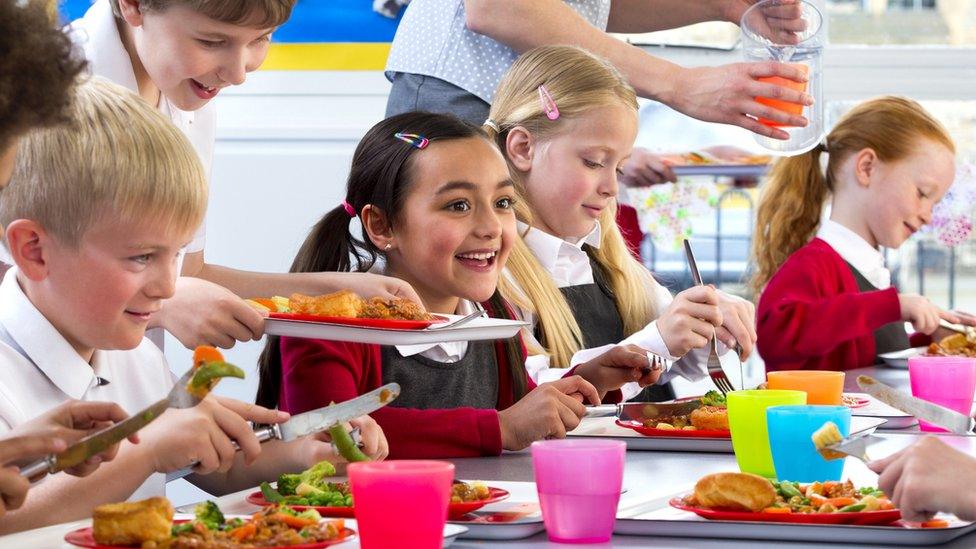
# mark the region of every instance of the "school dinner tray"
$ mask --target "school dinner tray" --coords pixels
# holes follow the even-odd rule
[[[645,436],[631,429],[615,425],[615,418],[584,418],[577,428],[567,433],[567,438],[601,438],[625,441],[628,450],[701,452],[710,453],[733,453],[731,439],[724,437],[718,438],[675,436]],[[874,430],[886,422],[884,418],[858,416],[852,416],[851,429],[852,434]]]
[[[721,520],[708,520],[693,513],[674,508],[669,503],[670,498],[665,497],[650,501],[642,505],[634,505],[618,510],[614,534],[645,536],[671,536],[678,537],[775,540],[798,542],[882,545],[929,545],[946,543],[976,530],[976,524],[960,521],[950,516],[939,516],[950,521],[947,528],[926,528],[910,527],[899,521],[888,525],[879,526],[875,525],[811,524]]]
[[[501,481],[491,481],[491,485],[507,490],[510,494],[509,499],[488,505],[476,511],[455,519],[449,519],[448,524],[467,527],[468,531],[459,536],[462,539],[491,540],[513,540],[527,538],[545,530],[538,499],[535,482]]]
[[[300,320],[269,318],[265,320],[265,334],[272,335],[387,345],[412,345],[456,341],[488,340],[509,338],[517,334],[520,328],[529,325],[523,321],[486,318],[477,318],[454,328],[446,328],[437,330],[425,329],[406,329],[359,326]],[[454,315],[442,315],[450,322],[456,320],[460,316]]]
[[[770,166],[766,164],[703,164],[699,165],[676,165],[671,167],[676,176],[710,176],[749,177],[759,177],[765,174],[769,170]]]

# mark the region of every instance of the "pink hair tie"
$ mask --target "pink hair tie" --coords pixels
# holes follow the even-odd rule
[[[544,85],[540,85],[538,89],[539,96],[543,111],[549,120],[554,121],[558,119],[560,115],[558,108],[550,93]]]
[[[357,215],[355,208],[347,201],[343,201],[341,204],[347,214],[351,217],[356,217]]]

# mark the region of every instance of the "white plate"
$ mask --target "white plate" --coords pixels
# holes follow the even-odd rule
[[[889,367],[901,369],[908,369],[908,359],[912,357],[922,355],[927,349],[927,347],[916,347],[898,351],[880,354],[878,355]]]
[[[410,345],[446,342],[503,339],[515,336],[520,328],[529,325],[523,321],[486,318],[478,318],[457,327],[438,330],[423,329],[419,330],[363,327],[304,321],[268,318],[265,322],[265,334],[273,335],[386,345]],[[459,317],[456,315],[443,315],[451,321]]]
[[[867,405],[857,408],[852,408],[852,416],[857,417],[864,417],[884,419],[885,423],[877,428],[883,430],[908,428],[917,424],[918,420],[914,417],[884,403],[865,393],[844,393],[857,397],[866,398],[870,401]]]

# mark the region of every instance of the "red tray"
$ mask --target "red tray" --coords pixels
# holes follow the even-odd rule
[[[454,520],[489,504],[504,500],[510,496],[508,491],[498,488],[489,487],[489,498],[472,502],[450,503],[448,507],[448,519]],[[354,507],[334,507],[294,505],[288,504],[288,506],[298,511],[309,509],[314,509],[324,516],[332,517],[355,518]],[[246,501],[254,505],[265,506],[269,504],[261,492],[257,491],[250,494],[246,497]]]
[[[119,545],[105,545],[99,544],[94,540],[92,527],[85,527],[70,532],[65,535],[64,540],[68,543],[81,547],[95,549],[117,549],[121,547],[141,547],[128,545],[123,546]],[[345,527],[340,533],[339,537],[333,540],[298,545],[266,547],[261,549],[319,549],[348,541],[354,538],[357,533],[353,530]],[[187,522],[187,520],[175,520],[173,524],[178,524]]]
[[[880,525],[889,524],[902,518],[898,509],[875,511],[839,513],[814,513],[810,514],[794,513],[787,514],[720,510],[695,507],[688,504],[683,497],[673,499],[669,502],[671,506],[685,511],[691,512],[710,520],[714,520],[808,524]]]
[[[271,312],[268,317],[275,319],[342,325],[373,328],[409,330],[417,330],[426,328],[434,324],[448,321],[447,317],[436,315],[430,320],[408,320],[340,317],[333,317],[294,313],[285,313]]]
[[[617,419],[616,424],[620,426],[631,429],[645,436],[654,437],[671,437],[694,438],[710,438],[731,439],[730,431],[724,430],[685,430],[677,429],[671,430],[651,428],[645,427],[642,423],[632,420],[621,420]]]

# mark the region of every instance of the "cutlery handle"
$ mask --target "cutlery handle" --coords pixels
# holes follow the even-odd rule
[[[615,404],[604,404],[600,405],[586,406],[586,412],[584,417],[613,417],[618,415],[619,406]]]
[[[50,455],[45,458],[36,461],[20,469],[20,474],[32,482],[32,483],[40,480],[45,475],[53,470],[56,462],[56,455]]]
[[[281,438],[279,429],[274,425],[254,429],[254,433],[259,442],[265,442],[269,440]],[[166,483],[183,478],[193,473],[193,470],[200,462],[193,462],[189,467],[173,472],[167,473],[166,478]],[[241,449],[236,441],[231,441],[233,448],[237,451]]]

